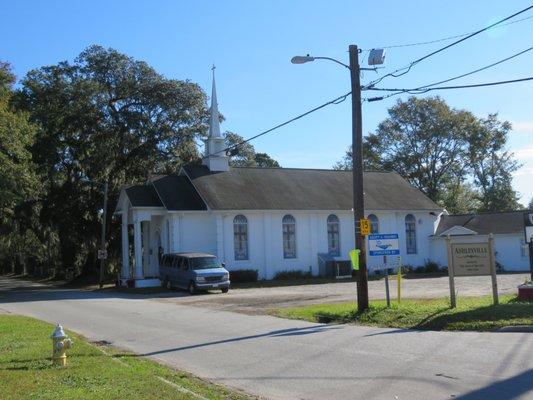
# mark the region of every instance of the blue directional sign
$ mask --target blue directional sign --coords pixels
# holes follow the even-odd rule
[[[399,241],[398,234],[372,234],[367,236],[370,256],[396,255],[400,255],[399,246]]]

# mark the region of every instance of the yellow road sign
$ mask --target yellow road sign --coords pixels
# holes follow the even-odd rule
[[[370,234],[371,232],[370,226],[371,228],[370,220],[368,219],[363,219],[365,218],[361,219],[360,220],[360,229],[361,235],[366,236]]]

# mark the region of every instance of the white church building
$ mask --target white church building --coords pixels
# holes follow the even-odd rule
[[[352,171],[314,169],[231,167],[224,151],[225,141],[220,131],[216,87],[213,79],[209,133],[202,165],[186,165],[173,175],[154,176],[142,185],[129,186],[122,189],[115,213],[122,219],[122,258],[121,279],[133,281],[139,287],[159,284],[158,278],[159,256],[164,253],[203,252],[216,255],[229,270],[256,269],[260,279],[272,279],[279,271],[298,270],[319,275],[319,254],[327,254],[334,258],[347,260],[349,251],[354,248],[354,224],[352,206]],[[440,242],[434,238],[445,211],[395,172],[364,172],[365,215],[370,219],[373,233],[398,233],[403,265],[418,266],[435,257],[441,262]],[[370,272],[382,263],[382,257],[367,257]]]

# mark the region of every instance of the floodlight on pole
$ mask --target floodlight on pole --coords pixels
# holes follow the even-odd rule
[[[295,56],[291,59],[291,63],[296,64],[301,64],[313,61],[315,60],[315,58],[311,56],[307,55],[308,56]]]

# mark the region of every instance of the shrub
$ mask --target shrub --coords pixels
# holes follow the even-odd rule
[[[258,272],[257,270],[249,269],[240,269],[242,270],[237,270],[229,271],[230,275],[230,281],[233,283],[237,283],[256,282],[258,279]]]
[[[425,272],[428,273],[435,273],[440,271],[440,268],[439,264],[435,262],[430,260],[426,260],[425,265]]]
[[[309,272],[304,272],[300,270],[289,270],[287,271],[283,271],[277,272],[275,276],[274,275],[274,280],[287,280],[300,279],[309,278],[313,275]]]
[[[401,270],[403,274],[407,274],[415,272],[415,268],[412,266],[408,264],[407,265],[403,265],[401,266]]]
[[[414,273],[417,274],[421,274],[426,272],[425,267],[423,266],[419,266],[414,269]]]

